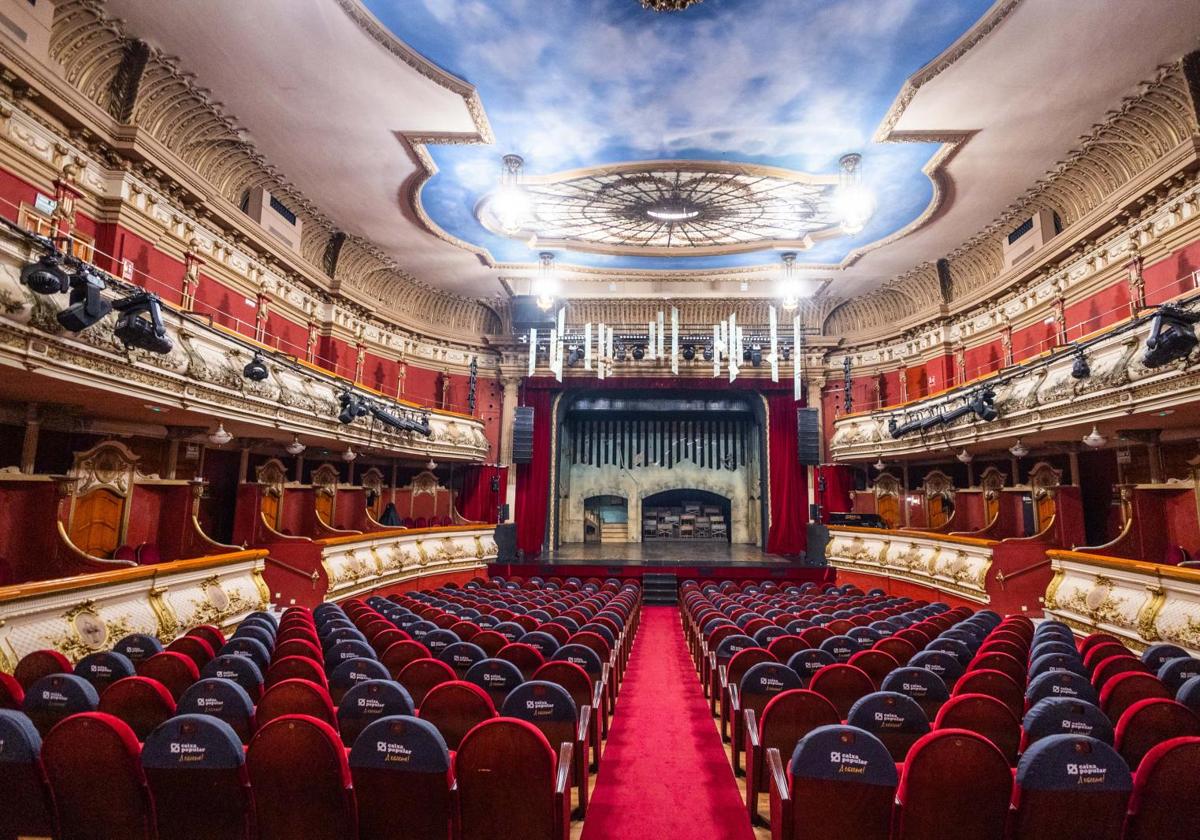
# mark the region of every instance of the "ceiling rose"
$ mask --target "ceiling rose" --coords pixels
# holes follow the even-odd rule
[[[702,2],[702,0],[640,0],[643,8],[650,9],[657,12],[672,11],[681,11],[696,3]]]
[[[640,256],[722,254],[781,247],[804,251],[818,240],[845,234],[837,204],[838,176],[816,176],[785,169],[713,162],[670,161],[600,167],[524,179],[528,210],[519,231],[504,223],[494,194],[483,199],[476,211],[482,224],[494,232],[525,241],[536,240],[537,247]]]

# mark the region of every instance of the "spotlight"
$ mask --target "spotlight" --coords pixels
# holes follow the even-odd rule
[[[1071,373],[1072,378],[1079,380],[1089,378],[1091,374],[1090,366],[1086,357],[1081,349],[1076,351],[1072,366]]]
[[[632,356],[635,361],[640,361],[644,359],[645,355],[645,347],[639,344],[634,346],[632,350]]]
[[[751,361],[752,355],[752,350],[749,346],[743,350],[742,360],[747,362]]]
[[[570,348],[566,361],[569,367],[575,367],[581,362],[584,357],[584,350],[578,346],[574,346]]]
[[[615,346],[614,353],[614,360],[618,362],[624,362],[626,359],[626,348],[623,343],[619,343]]]
[[[52,252],[43,255],[37,262],[28,264],[21,270],[20,281],[36,293],[46,295],[67,292],[69,287],[69,281],[67,275],[63,269],[57,253]]]
[[[1148,368],[1156,368],[1187,357],[1196,346],[1198,341],[1192,326],[1200,320],[1200,315],[1185,311],[1173,304],[1163,304],[1158,309],[1153,320],[1150,334],[1146,340],[1146,349],[1141,362]]]
[[[417,432],[427,437],[432,434],[427,415],[422,415],[421,419],[417,420],[407,415],[399,416],[381,407],[373,402],[366,402],[362,413],[370,412],[373,417],[383,424],[398,431]]]
[[[685,361],[693,361],[696,355],[695,346],[691,344],[687,344],[682,349],[682,356]]]
[[[70,293],[69,306],[58,313],[57,318],[60,325],[72,332],[79,332],[95,324],[112,311],[112,304],[101,297],[101,292],[107,287],[102,279],[89,271],[82,270],[70,277]]]
[[[262,354],[256,351],[252,360],[243,368],[243,376],[247,379],[256,382],[260,382],[265,380],[269,377],[269,372],[263,360]]]
[[[759,345],[755,345],[750,348],[750,360],[753,366],[757,367],[761,366],[762,360],[762,349]]]
[[[704,361],[712,362],[714,356],[714,349],[711,342],[704,345],[702,353]]]
[[[157,295],[147,292],[139,292],[112,304],[113,308],[121,313],[113,333],[127,348],[135,348],[166,355],[172,350],[173,344],[162,323],[160,301]]]
[[[970,409],[981,419],[987,422],[992,422],[1000,416],[994,405],[995,391],[990,388],[983,388],[975,393],[969,403]]]
[[[343,424],[351,424],[355,419],[366,415],[369,409],[364,398],[351,392],[347,391],[339,395],[339,402],[341,409],[338,415],[338,420]]]
[[[790,361],[792,350],[789,345],[783,345],[780,350],[781,358],[785,362]]]

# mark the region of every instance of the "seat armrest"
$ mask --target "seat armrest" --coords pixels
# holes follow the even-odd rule
[[[560,746],[555,783],[555,796],[562,796],[569,795],[571,774],[573,763],[573,744],[564,741]]]
[[[598,714],[602,715],[604,707],[603,702],[605,687],[603,681],[596,681],[593,686],[592,708],[596,710]]]
[[[767,771],[770,778],[771,836],[773,840],[792,840],[793,826],[792,802],[787,780],[779,750],[770,747],[767,751]]]
[[[746,709],[744,712],[744,719],[746,732],[747,746],[747,752],[759,749],[761,745],[759,733],[757,728],[756,715],[754,709]]]
[[[730,684],[727,688],[729,699],[729,716],[731,720],[739,715],[740,711],[740,699],[738,686]]]
[[[718,684],[723,691],[726,689],[728,681],[727,665],[717,665]]]
[[[592,707],[588,705],[584,705],[579,711],[578,724],[576,735],[576,742],[580,744],[587,744],[592,712]]]

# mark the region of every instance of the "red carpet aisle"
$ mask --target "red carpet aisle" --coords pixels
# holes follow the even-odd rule
[[[678,610],[671,607],[644,607],[642,622],[619,698],[618,710],[603,756],[603,765],[592,797],[582,835],[583,840],[647,840],[658,837],[693,840],[752,840],[753,836],[739,792],[686,648]]]

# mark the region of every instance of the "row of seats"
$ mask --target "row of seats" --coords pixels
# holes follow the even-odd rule
[[[7,712],[5,725],[22,734],[1,740],[25,746],[13,755],[53,756],[86,726],[107,734],[92,739],[99,750],[124,744],[126,778],[134,789],[144,785],[143,808],[121,812],[146,826],[143,836],[244,836],[218,827],[188,835],[180,818],[192,808],[155,807],[154,776],[162,768],[161,743],[179,763],[176,772],[202,770],[203,756],[229,756],[228,740],[247,745],[245,771],[223,766],[231,786],[250,782],[250,795],[222,797],[231,808],[210,810],[221,826],[245,825],[258,836],[446,837],[449,828],[466,837],[561,837],[569,826],[572,786],[579,790],[580,813],[586,806],[589,745],[599,761],[599,730],[591,713],[592,704],[603,706],[609,672],[622,660],[638,616],[639,590],[614,584],[557,586],[532,594],[500,588],[500,583],[477,581],[464,588],[347,602],[345,609],[325,603],[311,613],[290,608],[278,622],[267,612],[249,616],[227,642],[215,628],[196,628],[163,649],[154,638],[124,638],[113,651],[97,652],[70,671],[69,662],[43,651],[25,658],[4,685],[9,703],[30,713]],[[388,742],[376,726],[384,723],[399,741],[382,760],[389,770],[412,770],[417,743],[429,759],[416,762],[422,768],[441,766],[445,792],[441,833],[396,828],[388,803],[398,785],[416,786],[415,779],[387,778],[387,796],[375,797],[357,782],[377,747]],[[334,738],[356,782],[340,810],[326,797],[285,791],[288,781],[254,769],[290,738],[322,756]],[[492,657],[448,628],[466,621],[478,636],[514,617],[532,615],[533,629],[508,628],[517,637],[536,634],[540,625],[569,611],[584,619],[604,618],[598,629],[617,632],[604,656],[572,638],[573,617],[528,644],[502,637],[510,659]],[[166,654],[189,661],[191,684],[177,686],[178,696],[143,669]],[[67,790],[59,798],[54,773],[46,769],[54,794],[40,800],[71,804],[43,812],[41,820],[91,811]],[[60,829],[60,836],[137,836],[126,824],[86,835],[81,825]],[[206,738],[215,746],[179,759],[180,737]],[[527,817],[496,824],[496,800],[506,798]],[[327,814],[334,814],[342,833],[305,834]],[[323,765],[326,795],[348,776],[337,767]],[[484,782],[499,766],[494,785],[459,785],[462,773]],[[296,818],[290,799],[314,804],[306,818]],[[73,759],[79,768],[104,758]],[[478,757],[492,768],[471,770]],[[46,739],[40,750],[31,738]]]

